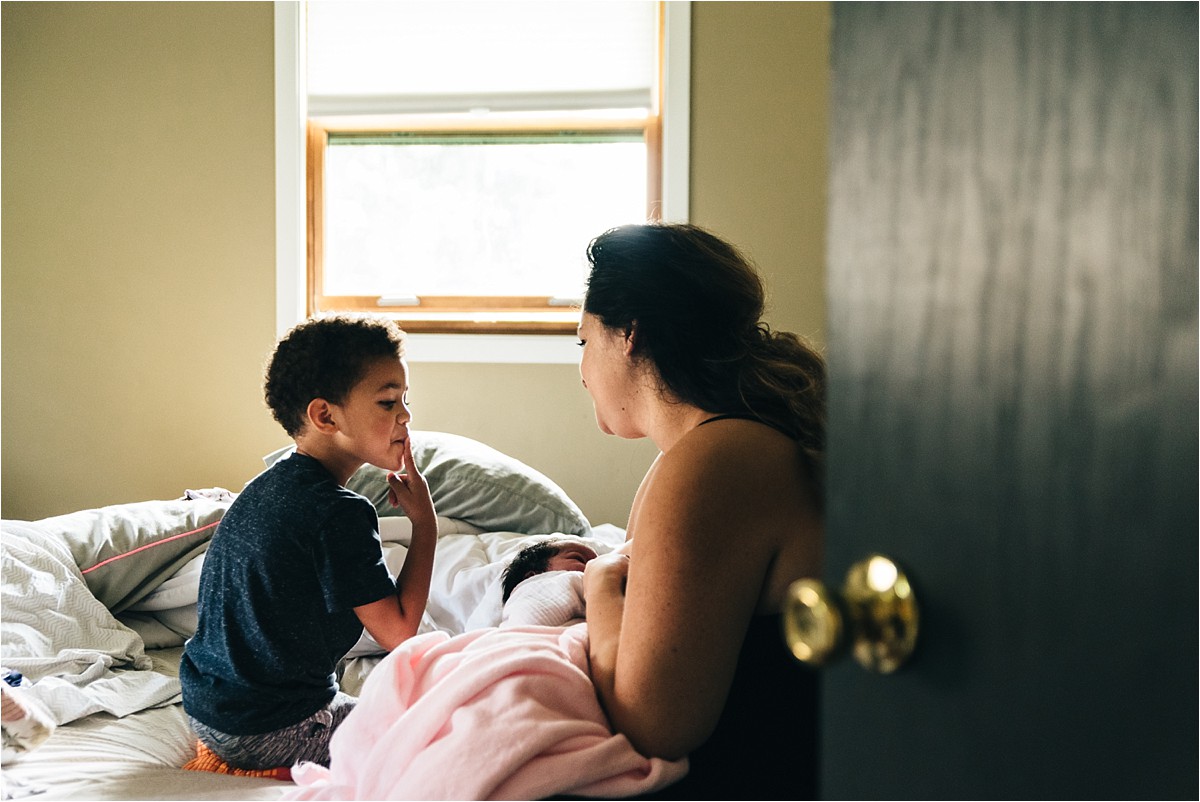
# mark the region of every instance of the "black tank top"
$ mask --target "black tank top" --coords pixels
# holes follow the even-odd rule
[[[796,662],[784,643],[779,614],[757,616],[752,620],[743,643],[735,675],[722,715],[711,737],[689,755],[689,773],[677,783],[644,798],[691,800],[800,800],[817,798],[818,778],[817,724],[819,683],[817,672]]]
[[[680,782],[642,798],[692,800],[800,800],[817,798],[819,765],[817,732],[819,684],[817,672],[797,662],[785,645],[779,614],[754,616],[743,642],[731,688],[718,724],[710,738],[689,755],[689,772]],[[792,438],[791,434],[767,421],[745,414],[721,414],[705,420],[700,425],[727,419],[758,421]]]
[[[704,425],[713,422],[730,419],[754,421],[775,429],[791,439],[796,439],[794,435],[783,428],[769,421],[747,414],[742,414],[730,413],[717,415],[702,421],[699,425]]]

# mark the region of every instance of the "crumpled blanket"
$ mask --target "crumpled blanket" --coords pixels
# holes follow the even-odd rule
[[[296,800],[371,799],[538,799],[556,795],[622,797],[649,792],[678,780],[687,773],[687,760],[670,761],[638,755],[625,736],[612,733],[598,701],[588,671],[586,622],[565,628],[525,627],[480,629],[454,637],[434,631],[411,638],[383,659],[368,678],[357,706],[333,736],[330,768],[301,762],[292,771],[297,786],[283,797]]]
[[[46,711],[53,724],[62,724],[101,711],[120,717],[147,708],[179,701],[179,681],[149,669],[153,666],[138,635],[117,621],[108,609],[92,595],[68,549],[58,540],[23,522],[6,521],[0,553],[0,597],[4,623],[0,646],[4,666],[22,673],[34,684],[22,689]]]

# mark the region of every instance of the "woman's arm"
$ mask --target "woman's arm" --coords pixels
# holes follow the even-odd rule
[[[686,438],[660,458],[642,486],[636,518],[630,521],[631,554],[628,560],[610,555],[589,562],[585,575],[592,675],[598,695],[615,729],[625,734],[643,755],[673,759],[685,755],[709,737],[724,706],[748,624],[757,607],[768,571],[784,534],[771,529],[773,494],[785,486],[791,471],[775,463],[795,452],[790,445],[736,437],[715,430]]]
[[[615,551],[589,561],[584,570],[586,619],[588,623],[590,670],[601,703],[607,708],[606,699],[612,698],[617,652],[625,603],[626,578],[629,570],[629,556],[623,551]]]

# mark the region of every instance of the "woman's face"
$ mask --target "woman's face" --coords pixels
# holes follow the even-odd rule
[[[641,437],[641,433],[634,431],[627,412],[636,387],[628,339],[621,332],[605,327],[596,316],[586,312],[582,315],[578,330],[582,354],[580,364],[580,372],[583,384],[592,398],[598,426],[603,432],[623,437]]]

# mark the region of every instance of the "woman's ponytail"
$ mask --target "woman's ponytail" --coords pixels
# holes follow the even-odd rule
[[[824,483],[826,407],[826,372],[824,358],[802,339],[791,332],[772,331],[765,323],[759,323],[757,341],[748,351],[738,377],[739,394],[746,412],[789,433],[800,443],[816,483],[822,488]]]

